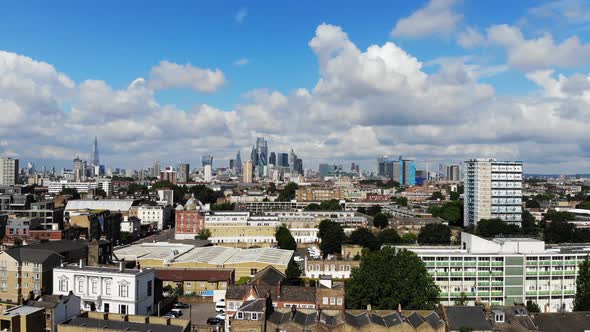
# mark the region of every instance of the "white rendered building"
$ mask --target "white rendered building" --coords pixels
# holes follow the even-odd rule
[[[81,309],[88,311],[94,309],[100,312],[106,312],[139,315],[151,315],[154,311],[154,283],[155,273],[153,269],[125,269],[121,263],[119,268],[86,266],[83,259],[79,265],[66,265],[53,269],[53,294],[60,295],[68,295],[70,291],[81,298]]]
[[[159,229],[163,229],[164,225],[164,206],[155,206],[143,205],[138,207],[137,208],[137,216],[141,221],[141,225],[153,225]]]

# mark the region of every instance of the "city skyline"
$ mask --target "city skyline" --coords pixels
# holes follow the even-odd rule
[[[33,20],[28,6],[10,2],[0,16],[0,28],[7,33],[0,48],[0,72],[5,79],[0,81],[0,112],[7,115],[0,120],[0,155],[49,166],[67,167],[75,156],[88,156],[93,137],[99,136],[101,163],[113,167],[137,169],[151,165],[157,160],[175,165],[180,161],[199,166],[199,156],[213,154],[215,166],[228,165],[239,150],[244,157],[258,136],[267,138],[271,153],[295,150],[308,169],[317,169],[320,163],[361,164],[361,168],[375,170],[375,158],[384,155],[404,155],[419,160],[442,160],[446,165],[480,157],[524,161],[526,173],[589,173],[590,147],[586,138],[590,105],[590,34],[584,27],[590,20],[590,6],[581,1],[533,1],[484,3],[471,1],[434,0],[408,3],[377,2],[342,5],[329,1],[320,7],[291,4],[279,7],[263,2],[246,6],[226,1],[213,9],[201,4],[174,3],[158,8],[141,8],[134,2],[115,7],[115,2],[104,2],[95,15],[82,15],[83,4],[62,5],[38,3]],[[13,128],[27,128],[31,135],[24,136]],[[89,28],[77,32],[69,27],[79,25]],[[124,56],[112,54],[118,48]],[[69,51],[76,44],[77,52]]]

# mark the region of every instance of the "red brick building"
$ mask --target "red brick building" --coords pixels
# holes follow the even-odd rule
[[[176,208],[175,221],[175,239],[179,240],[194,239],[199,233],[201,229],[205,228],[205,221],[204,216],[201,210],[201,203],[192,196],[186,203],[184,207],[180,205]]]

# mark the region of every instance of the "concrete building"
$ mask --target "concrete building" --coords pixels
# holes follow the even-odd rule
[[[472,159],[465,162],[464,171],[464,226],[476,226],[481,219],[485,219],[498,218],[510,222],[520,223],[522,219],[522,180],[523,166],[522,162],[517,162],[497,161],[494,159],[478,159]]]
[[[211,182],[213,178],[212,171],[212,165],[208,164],[204,166],[204,180],[207,182]]]
[[[165,207],[159,206],[143,205],[136,207],[137,211],[137,218],[139,218],[141,222],[141,225],[149,225],[153,228],[160,229],[164,229],[165,221]]]
[[[460,175],[460,169],[459,165],[448,165],[446,168],[446,179],[450,181],[459,181],[461,180]]]
[[[98,189],[102,189],[107,195],[111,195],[113,190],[112,183],[109,179],[97,179],[96,181],[90,182],[82,182],[62,180],[58,182],[49,182],[47,186],[49,194],[59,194],[63,189],[67,188],[76,189],[78,193],[88,193],[91,191]]]
[[[251,160],[250,160],[243,162],[242,173],[242,182],[247,183],[252,183],[253,181],[253,164]]]
[[[332,200],[334,199],[338,200],[343,199],[343,191],[339,188],[328,188],[306,187],[300,187],[296,192],[296,197],[297,201],[315,201],[313,202],[322,201]]]
[[[162,181],[167,181],[173,184],[176,184],[177,182],[177,175],[176,171],[172,170],[170,166],[169,168],[168,168],[164,171],[160,172],[159,179]]]
[[[18,182],[19,160],[10,158],[0,157],[0,185],[8,185],[6,186],[14,185]]]
[[[440,300],[442,304],[451,305],[464,294],[471,304],[476,300],[493,305],[510,305],[531,301],[537,303],[543,312],[553,312],[563,310],[572,311],[576,288],[576,281],[579,264],[586,258],[589,246],[569,245],[546,247],[543,241],[526,238],[499,238],[487,240],[468,233],[461,233],[461,247],[395,246],[415,252],[425,263],[428,270],[441,290]]]
[[[180,163],[178,167],[177,180],[179,183],[183,183],[190,182],[190,165],[186,163]]]
[[[126,269],[121,262],[119,268],[86,266],[85,261],[81,259],[79,264],[61,266],[54,269],[53,274],[53,294],[60,295],[67,295],[71,292],[81,298],[81,309],[87,311],[100,311],[98,312],[140,315],[151,315],[154,311],[154,287],[155,271],[151,269]]]
[[[0,330],[14,332],[41,332],[45,331],[45,310],[42,308],[27,306],[19,306],[8,309],[0,314]]]

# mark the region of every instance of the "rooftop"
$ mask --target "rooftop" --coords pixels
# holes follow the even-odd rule
[[[153,271],[153,269],[130,269],[126,268],[121,270],[119,267],[95,266],[85,266],[82,268],[77,264],[69,264],[62,267],[56,267],[53,271],[62,270],[74,270],[82,272],[112,273],[133,275],[137,275],[142,274],[149,271]]]
[[[127,246],[115,250],[114,254],[119,260],[135,261],[139,259],[149,259],[147,258],[160,259],[170,261],[176,257],[193,249],[193,245],[171,243],[165,242],[159,242],[157,243],[144,243]]]
[[[128,211],[132,206],[135,201],[133,200],[110,200],[72,200],[68,201],[65,210],[99,210],[122,211]]]
[[[30,306],[18,306],[6,310],[6,311],[2,313],[2,316],[7,317],[11,317],[23,315],[25,316],[39,311],[43,310],[43,308],[41,308]]]
[[[183,332],[184,330],[184,326],[164,325],[149,323],[138,323],[122,321],[106,320],[102,320],[78,316],[59,324],[62,325],[84,327],[85,329],[108,330],[113,331],[113,330],[141,332]]]

